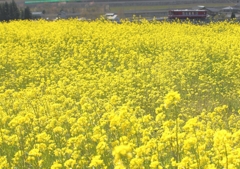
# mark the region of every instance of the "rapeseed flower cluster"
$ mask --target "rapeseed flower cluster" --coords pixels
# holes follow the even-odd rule
[[[0,168],[4,169],[13,168],[23,169],[30,168],[44,168],[48,169],[75,168],[107,168],[160,169],[164,168],[213,169],[223,168],[236,169],[240,168],[240,77],[240,50],[239,46],[240,24],[233,22],[220,22],[204,24],[193,24],[189,22],[133,22],[125,21],[121,24],[100,20],[90,22],[71,19],[49,22],[41,20],[35,21],[14,21],[0,23]]]

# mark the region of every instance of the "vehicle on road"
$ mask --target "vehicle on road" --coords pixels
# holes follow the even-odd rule
[[[115,13],[106,13],[105,16],[106,19],[112,21],[120,22],[120,20],[117,14]]]
[[[206,19],[207,17],[207,12],[206,10],[192,9],[176,9],[174,10],[170,10],[168,15],[168,19]]]

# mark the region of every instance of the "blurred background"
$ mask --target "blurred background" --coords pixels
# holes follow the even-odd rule
[[[157,18],[161,19],[168,16],[168,11],[174,9],[185,9],[206,8],[213,17],[227,17],[234,11],[238,18],[238,12],[240,8],[239,1],[235,0],[234,1],[226,0],[147,0],[94,0],[15,0],[15,2],[20,9],[24,9],[26,6],[29,7],[33,18],[41,18],[50,20],[54,20],[60,18],[64,19],[69,18],[89,19],[90,20],[98,18],[107,14],[113,15],[119,19],[123,19],[127,18],[130,19],[134,16],[148,19]],[[12,0],[0,0],[0,3],[8,2],[12,2]]]

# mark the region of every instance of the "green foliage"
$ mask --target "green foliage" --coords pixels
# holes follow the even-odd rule
[[[10,20],[17,19],[19,18],[19,14],[18,9],[15,2],[13,0],[11,3],[7,3],[7,2],[0,4],[0,21],[8,21]]]
[[[236,17],[236,16],[234,12],[233,11],[231,15],[231,19],[237,18]]]
[[[27,6],[24,10],[24,18],[22,19],[32,19],[32,14],[29,7]]]
[[[14,0],[11,1],[13,2],[7,3],[9,2],[1,3],[0,6],[0,21],[7,21],[7,22],[11,20],[22,19],[32,19],[32,15],[29,7],[25,7],[24,10],[19,10],[18,6],[17,5]]]
[[[10,12],[10,20],[17,19],[21,18],[20,17],[20,12],[17,6],[17,5],[14,0],[11,0],[13,1],[9,4]]]

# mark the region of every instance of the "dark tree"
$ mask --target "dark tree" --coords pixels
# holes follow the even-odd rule
[[[24,19],[24,9],[21,8],[20,11],[20,19]]]
[[[4,18],[4,21],[9,21],[10,17],[10,16],[9,12],[10,14],[9,5],[6,1],[4,4],[3,14]]]
[[[232,11],[231,18],[232,19],[236,18],[234,11],[233,13]]]
[[[14,1],[14,0],[11,1],[13,2],[9,3],[5,2],[5,3],[0,4],[0,21],[8,21],[16,19],[19,19],[20,15],[19,9],[18,8],[15,2]]]
[[[4,8],[3,4],[0,4],[0,21],[3,21],[4,19],[4,13],[3,10],[4,12]]]
[[[12,2],[10,4],[10,19],[19,19],[20,17],[20,12],[14,0],[12,0]]]
[[[32,19],[32,14],[29,7],[27,6],[24,10],[24,19]]]

